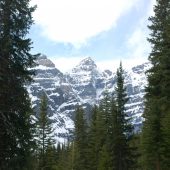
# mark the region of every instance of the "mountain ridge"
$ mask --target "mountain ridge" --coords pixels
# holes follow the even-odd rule
[[[35,67],[36,76],[34,77],[34,81],[28,88],[32,102],[34,108],[36,112],[39,112],[39,108],[38,108],[42,91],[43,91],[47,94],[49,107],[48,110],[49,114],[53,120],[54,124],[56,140],[60,141],[60,142],[71,136],[70,134],[73,132],[74,126],[74,122],[73,124],[75,105],[82,105],[85,110],[86,116],[89,120],[89,112],[93,105],[98,103],[102,97],[105,90],[113,93],[116,81],[116,74],[110,71],[111,70],[100,71],[94,61],[89,57],[84,59],[69,72],[63,73],[53,66],[52,61],[46,57],[42,60],[46,61],[47,65],[39,63],[39,66]],[[145,93],[144,89],[147,83],[145,72],[149,67],[149,63],[145,63],[125,71],[125,84],[127,88],[127,93],[129,98],[129,102],[126,106],[128,115],[132,118],[132,122],[135,127],[135,131],[139,131],[142,123],[142,115],[144,108],[143,97]]]

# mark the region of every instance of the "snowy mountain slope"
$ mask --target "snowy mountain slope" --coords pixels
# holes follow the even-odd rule
[[[55,135],[57,140],[63,141],[64,139],[69,138],[72,131],[74,127],[73,122],[75,105],[80,104],[86,109],[86,116],[88,119],[91,115],[88,115],[89,111],[94,104],[99,102],[102,97],[103,92],[107,89],[109,92],[113,92],[116,81],[115,74],[108,70],[106,70],[103,72],[99,71],[96,65],[92,59],[88,57],[81,61],[80,64],[73,68],[71,72],[64,74],[59,71],[49,59],[45,56],[41,56],[37,61],[39,65],[35,67],[36,75],[32,84],[28,88],[28,90],[32,99],[32,103],[34,108],[37,114],[39,111],[39,104],[42,91],[45,91],[47,95],[49,108],[48,111],[51,117],[54,121]],[[144,89],[147,82],[145,72],[150,65],[146,63],[135,67],[131,69],[125,71],[125,82],[127,87],[127,91],[129,99],[127,106],[127,110],[128,114],[132,117],[132,121],[135,126],[135,129],[138,130],[142,122],[141,116],[144,108],[143,103]]]
[[[125,78],[125,82],[127,89],[129,100],[128,104],[126,105],[128,114],[132,117],[132,123],[134,124],[135,128],[136,131],[140,130],[140,128],[142,121],[142,116],[144,109],[144,101],[145,87],[147,84],[147,79],[145,74],[146,70],[148,70],[150,66],[150,64],[148,63],[144,63],[144,64],[136,66],[131,69],[126,71]]]

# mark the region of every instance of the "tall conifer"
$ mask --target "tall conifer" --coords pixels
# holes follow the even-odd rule
[[[40,165],[39,165],[42,169],[48,166],[48,162],[46,162],[47,157],[50,156],[45,152],[49,151],[50,148],[53,148],[53,146],[55,143],[54,136],[53,136],[52,119],[51,121],[48,114],[48,110],[47,97],[45,93],[44,92],[41,98],[40,109],[39,117],[38,115],[37,122],[37,140],[38,146],[40,150],[39,158],[40,162]]]
[[[30,150],[32,143],[31,126],[30,113],[32,112],[31,110],[29,97],[25,85],[31,81],[31,77],[32,73],[27,69],[33,66],[33,61],[35,57],[30,54],[30,50],[31,40],[26,37],[30,27],[33,22],[31,15],[35,8],[29,6],[29,0],[1,0],[0,3],[0,165],[1,169],[21,169],[26,167],[27,160]]]
[[[88,158],[87,160],[87,126],[86,121],[84,117],[84,111],[79,105],[76,109],[75,116],[75,133],[74,154],[74,168],[72,169],[79,170],[87,170],[88,165],[87,162]]]
[[[131,169],[132,168],[134,163],[132,157],[133,153],[132,152],[132,148],[130,148],[129,143],[133,134],[133,128],[131,124],[130,119],[127,114],[125,104],[126,104],[128,100],[126,90],[124,83],[124,72],[122,67],[122,63],[120,63],[120,65],[117,71],[117,83],[115,91],[116,91],[116,100],[117,112],[113,112],[113,127],[115,128],[113,128],[114,146],[114,151],[113,149],[114,157],[114,169],[125,170]]]
[[[116,153],[115,152],[115,132],[116,132],[114,128],[116,122],[113,121],[115,113],[117,112],[115,102],[113,96],[114,95],[111,95],[106,91],[104,95],[104,97],[101,101],[99,107],[99,112],[97,115],[97,133],[96,133],[98,137],[97,138],[98,148],[97,157],[97,168],[100,169],[107,169],[109,170],[114,169],[114,158]]]
[[[143,164],[146,169],[153,170],[168,169],[170,165],[170,129],[170,69],[170,0],[157,0],[155,5],[154,10],[155,15],[149,18],[151,24],[148,26],[151,32],[150,36],[148,39],[152,46],[152,50],[150,54],[149,59],[152,65],[152,66],[147,73],[148,77],[148,85],[146,89],[146,93],[145,98],[146,99],[145,106],[144,117],[145,119],[142,132],[142,138],[143,160]]]
[[[97,119],[99,111],[97,106],[95,105],[92,110],[92,117],[90,121],[90,123],[88,135],[88,158],[89,170],[96,170],[97,168],[98,153],[100,149],[99,146],[100,146],[99,143],[99,139],[101,138],[98,138],[97,133],[99,129],[97,127]]]

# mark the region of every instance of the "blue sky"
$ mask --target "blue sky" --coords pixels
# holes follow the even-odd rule
[[[122,60],[124,66],[130,66],[146,61],[150,50],[150,46],[146,39],[148,37],[149,31],[147,28],[148,22],[148,17],[153,14],[153,6],[156,0],[89,0],[32,0],[31,4],[37,4],[37,9],[33,15],[35,22],[30,31],[29,37],[33,40],[33,47],[32,52],[35,53],[39,52],[44,54],[54,61],[57,67],[64,72],[75,66],[79,61],[89,55],[97,64],[102,69],[108,68],[113,70],[117,67],[120,60]]]

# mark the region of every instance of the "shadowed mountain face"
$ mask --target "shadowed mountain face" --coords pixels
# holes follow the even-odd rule
[[[86,112],[87,120],[90,117],[89,112],[94,104],[98,103],[102,97],[105,90],[109,91],[110,93],[114,92],[114,88],[116,81],[115,73],[111,72],[110,70],[106,70],[102,72],[98,69],[96,64],[91,58],[87,58],[83,60],[70,72],[65,74],[61,73],[49,59],[45,56],[41,56],[37,61],[38,66],[34,68],[36,71],[36,76],[34,77],[34,81],[28,88],[32,102],[34,108],[37,114],[39,111],[39,107],[40,97],[43,91],[47,93],[49,107],[48,108],[49,115],[50,115],[54,122],[55,133],[56,139],[62,142],[67,138],[69,138],[72,131],[73,131],[74,127],[73,118],[74,120],[74,112],[76,105],[82,105]],[[132,122],[134,125],[137,132],[140,128],[142,121],[142,114],[144,109],[143,100],[144,93],[144,89],[147,83],[146,79],[145,72],[149,67],[149,63],[145,63],[125,71],[125,82],[127,89],[129,100],[128,104],[126,105],[129,116],[132,117]]]

